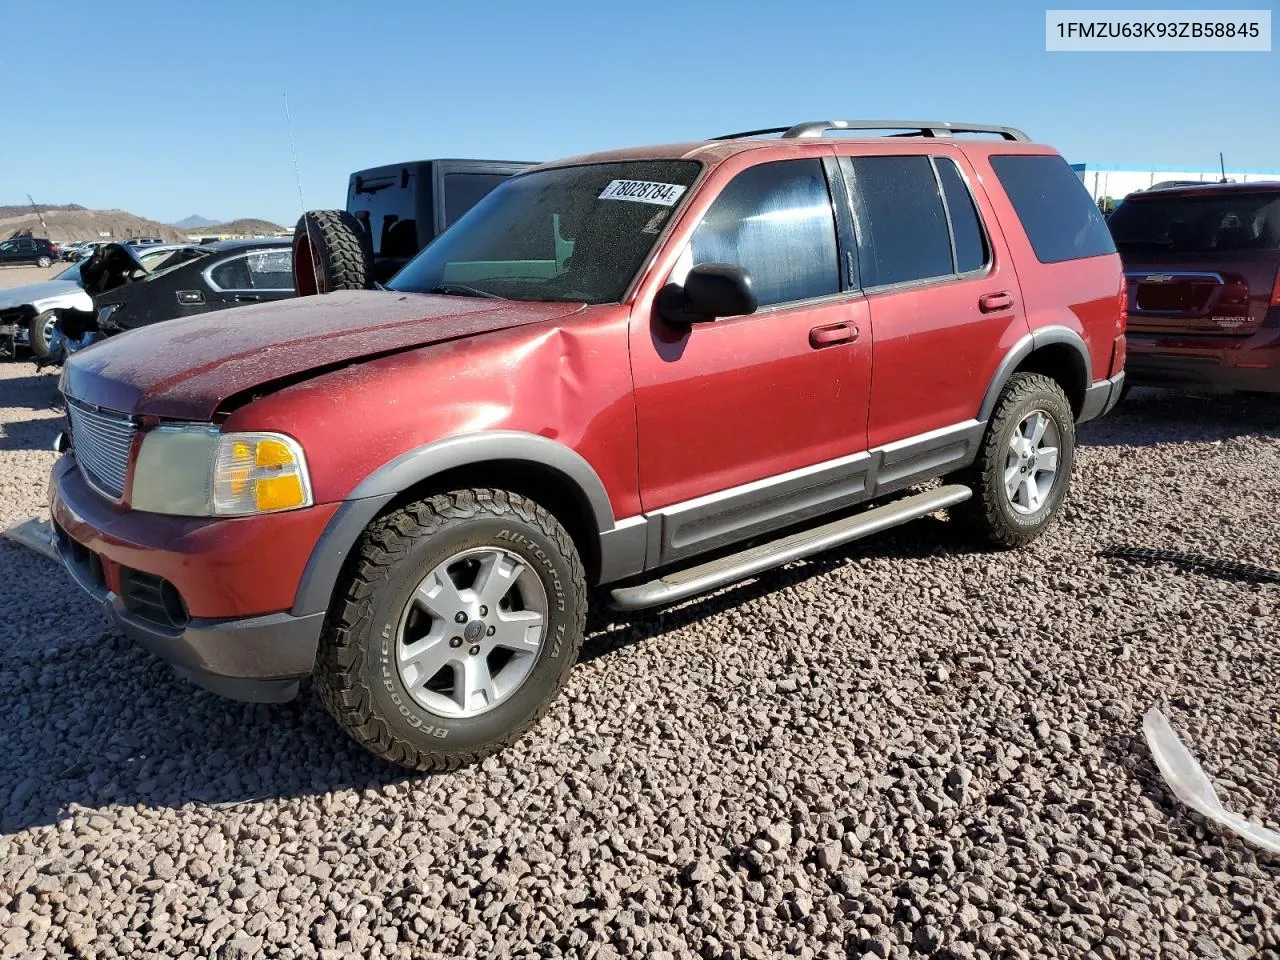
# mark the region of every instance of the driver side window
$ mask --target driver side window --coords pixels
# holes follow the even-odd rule
[[[832,203],[820,159],[803,159],[764,163],[741,172],[724,188],[695,230],[684,265],[690,267],[705,263],[726,263],[740,266],[750,275],[760,307],[836,294],[840,288],[836,230]]]

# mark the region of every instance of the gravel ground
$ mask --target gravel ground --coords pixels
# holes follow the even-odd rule
[[[54,262],[49,268],[41,268],[37,266],[14,266],[8,265],[0,266],[0,289],[6,289],[12,287],[41,282],[52,278],[72,265],[70,262]]]
[[[1099,559],[1097,549],[1116,544],[1168,547],[1280,567],[1280,402],[1182,398],[1138,390],[1117,415],[1085,429],[1071,505],[1051,534],[1021,553],[978,553],[942,520],[928,520],[666,612],[622,620],[600,613],[568,689],[539,727],[509,752],[462,772],[419,778],[382,765],[345,739],[310,694],[279,708],[233,704],[189,687],[112,631],[53,563],[0,544],[9,608],[0,636],[0,698],[9,721],[0,738],[0,957],[557,957],[822,957],[841,958],[1244,957],[1280,955],[1280,863],[1213,829],[1175,802],[1155,772],[1139,728],[1142,712],[1159,704],[1216,781],[1226,805],[1275,827],[1280,816],[1280,668],[1275,630],[1280,590],[1193,571]],[[21,364],[0,369],[0,444],[3,522],[44,511],[56,381]]]

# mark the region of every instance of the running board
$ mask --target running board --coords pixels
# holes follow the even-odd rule
[[[968,500],[972,495],[971,488],[961,485],[947,485],[869,509],[860,513],[791,534],[728,556],[668,573],[657,579],[639,585],[617,588],[611,591],[612,604],[616,609],[633,610],[667,604],[718,588],[790,562],[884,530]]]

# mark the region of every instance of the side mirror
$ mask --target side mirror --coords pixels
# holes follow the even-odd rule
[[[696,265],[689,271],[683,286],[669,282],[659,293],[657,304],[660,315],[671,324],[682,325],[710,321],[720,317],[740,316],[754,313],[758,306],[750,276],[740,266],[718,263]]]

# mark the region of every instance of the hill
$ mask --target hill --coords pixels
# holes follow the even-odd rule
[[[30,203],[10,205],[0,205],[0,220],[33,213]],[[67,204],[63,205],[40,205],[41,212],[46,214],[50,212],[85,211],[85,207],[75,204]]]
[[[211,223],[187,232],[194,234],[209,235],[247,235],[270,234],[287,232],[289,228],[285,228],[268,221],[250,218],[245,218],[217,224]]]
[[[183,242],[192,234],[213,235],[252,235],[286,232],[283,228],[264,220],[246,218],[219,224],[207,222],[205,226],[192,229],[161,223],[120,210],[90,210],[78,205],[39,205],[48,229],[41,227],[39,220],[29,204],[0,205],[0,240],[18,231],[30,230],[35,237],[45,236],[57,241],[112,239],[121,240],[136,236],[153,236],[167,242]]]

